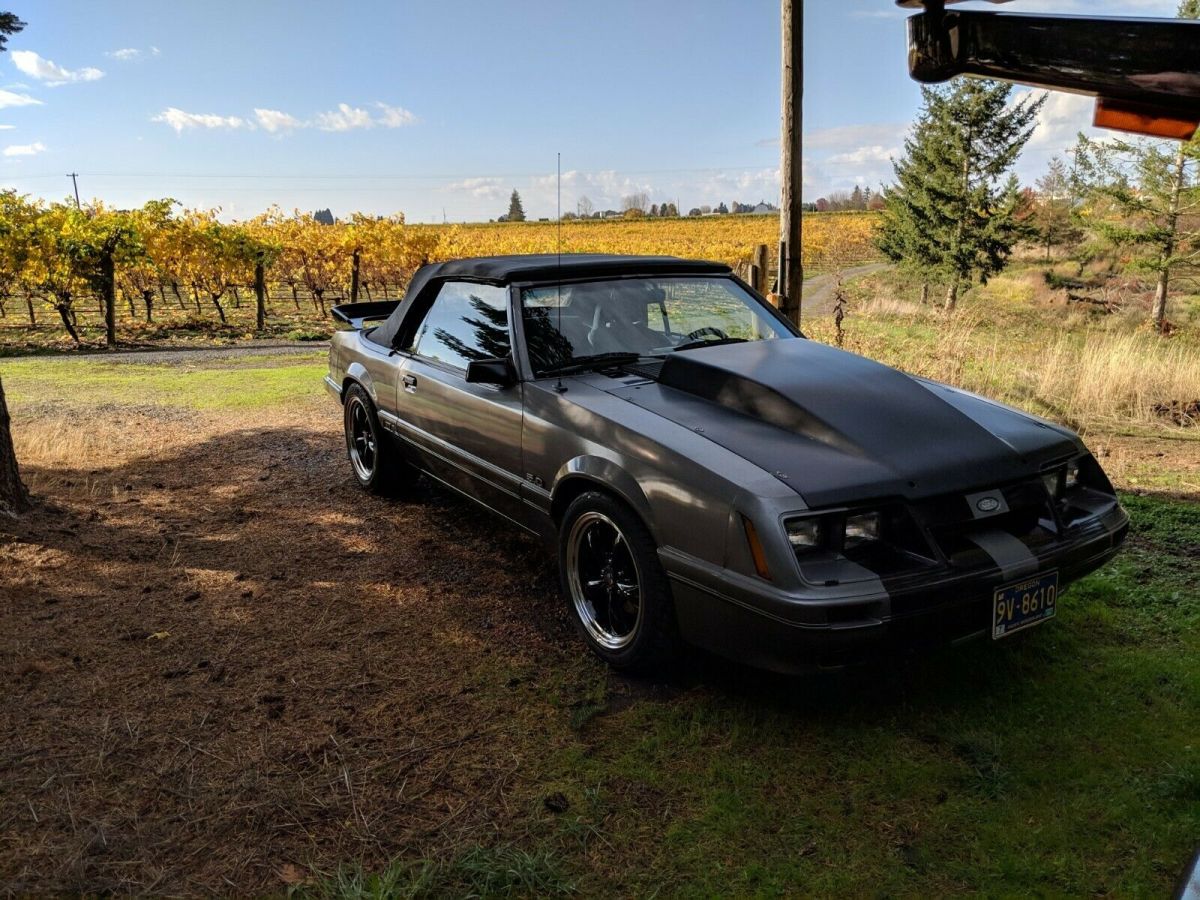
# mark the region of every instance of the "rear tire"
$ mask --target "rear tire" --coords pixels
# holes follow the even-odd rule
[[[561,585],[573,623],[593,653],[612,667],[623,671],[644,672],[664,669],[678,657],[679,642],[670,585],[657,554],[657,546],[645,524],[628,506],[603,492],[588,491],[569,504],[559,531],[559,565]]]
[[[347,453],[355,479],[362,488],[374,494],[382,496],[396,496],[405,492],[415,479],[415,472],[407,462],[401,458],[380,425],[377,413],[369,395],[361,385],[354,384],[346,392],[344,403],[344,425]]]

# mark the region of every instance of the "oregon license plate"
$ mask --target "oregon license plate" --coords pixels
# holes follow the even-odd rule
[[[992,639],[1001,639],[1019,631],[1041,623],[1055,616],[1058,591],[1058,573],[1055,571],[999,587],[994,592]]]

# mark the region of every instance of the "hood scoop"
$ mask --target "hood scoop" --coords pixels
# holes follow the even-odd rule
[[[685,351],[666,357],[655,385],[618,393],[636,404],[694,430],[770,472],[800,492],[811,506],[819,506],[898,496],[916,498],[1029,477],[1048,454],[1070,452],[1070,442],[1062,434],[1026,416],[968,396],[952,398],[918,380],[874,361],[805,339],[766,340]],[[991,411],[986,417],[975,409],[986,405]]]

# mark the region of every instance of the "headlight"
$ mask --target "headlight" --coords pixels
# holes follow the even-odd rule
[[[824,530],[822,520],[818,517],[789,519],[785,524],[789,541],[792,547],[797,550],[811,549],[821,545]]]
[[[1069,491],[1077,488],[1080,484],[1079,478],[1080,474],[1080,464],[1077,459],[1067,465],[1064,479],[1065,489]]]
[[[1046,490],[1049,495],[1054,501],[1061,497],[1063,490],[1063,468],[1057,468],[1043,473],[1041,477]],[[1076,474],[1078,470],[1076,466]]]
[[[845,521],[844,546],[850,548],[871,541],[878,541],[881,535],[882,515],[878,512],[868,512],[848,516]]]

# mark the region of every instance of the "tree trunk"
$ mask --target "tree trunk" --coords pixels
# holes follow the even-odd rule
[[[146,323],[153,323],[153,308],[155,293],[153,289],[145,289],[143,292],[143,297],[146,313]]]
[[[948,311],[955,311],[959,292],[959,282],[957,278],[952,278],[950,285],[947,290],[945,301],[945,309]]]
[[[32,297],[28,294],[26,294],[26,303],[30,324],[36,326],[36,316]]]
[[[166,301],[165,290],[161,282],[160,281],[157,286],[158,292],[161,300],[165,305]]]
[[[254,283],[256,299],[256,330],[261,331],[265,330],[266,307],[265,306],[266,298],[265,275],[264,264],[261,258],[256,262],[254,277]]]
[[[0,381],[0,510],[15,514],[27,510],[30,505],[28,494],[21,480],[10,431],[10,419],[2,383]]]
[[[382,283],[382,288],[384,300],[390,299],[389,297],[386,279],[384,279]]]
[[[184,300],[179,289],[178,281],[172,279],[171,284],[172,290],[179,304],[181,310],[186,310]]]
[[[1152,311],[1152,321],[1156,330],[1165,334],[1171,258],[1174,254],[1178,224],[1180,200],[1185,173],[1186,159],[1184,144],[1181,143],[1177,155],[1175,176],[1167,219],[1166,237],[1161,256],[1159,274]]]
[[[318,305],[322,317],[326,317],[326,312],[323,293],[323,289],[317,289],[313,291],[313,296],[315,305]]]
[[[362,283],[362,287],[365,293],[367,301],[371,301],[372,299],[369,284],[365,279]]]
[[[201,303],[197,285],[193,281],[192,288],[192,292],[197,314],[202,314]]]
[[[292,283],[291,286],[291,290],[293,298],[295,308],[299,313],[300,307],[298,297],[298,293],[296,284]]]
[[[116,344],[115,306],[116,298],[115,271],[112,252],[105,252],[100,257],[101,287],[103,296],[105,329],[106,333],[106,347],[113,348]]]
[[[921,304],[928,304],[930,291],[930,286],[928,282],[923,282],[921,286],[920,299]]]
[[[129,310],[129,315],[132,322],[136,317],[136,312],[132,294],[127,291],[122,291],[127,303]]]
[[[73,312],[68,301],[59,300],[55,305],[66,330],[78,346],[80,339],[74,324],[74,317]]]
[[[360,283],[360,268],[361,254],[360,250],[356,248],[353,252],[352,257],[351,286],[351,303],[358,302]]]
[[[240,296],[237,285],[232,285],[232,292],[234,300],[234,306],[236,309],[240,309]]]
[[[222,292],[216,293],[210,292],[211,300],[217,311],[221,324],[227,324],[227,320],[225,312],[220,300]]]

